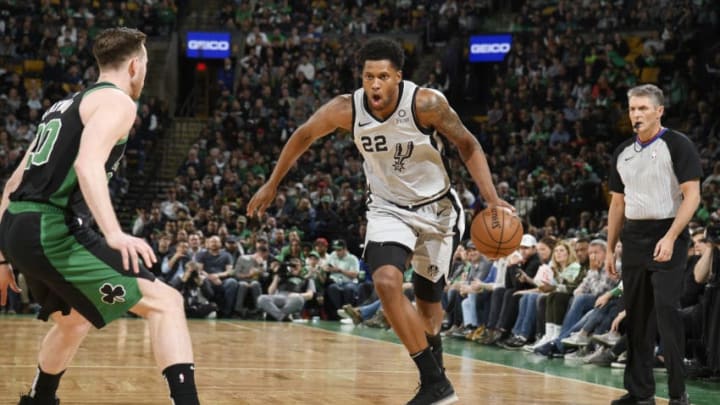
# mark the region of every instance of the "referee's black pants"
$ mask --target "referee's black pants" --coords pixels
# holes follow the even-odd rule
[[[653,373],[655,343],[658,333],[668,374],[669,397],[678,398],[685,392],[683,359],[685,341],[683,324],[680,312],[680,300],[683,290],[684,271],[686,264],[690,238],[687,230],[683,231],[674,244],[673,254],[670,261],[661,263],[653,260],[654,246],[665,234],[672,223],[673,218],[661,220],[626,220],[621,236],[623,245],[622,268],[625,308],[627,312],[626,322],[628,341],[628,356],[624,377],[624,384],[629,393],[636,397],[643,398],[655,395],[655,383]]]

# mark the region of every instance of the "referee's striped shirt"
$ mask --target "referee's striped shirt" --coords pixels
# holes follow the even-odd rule
[[[632,220],[666,219],[675,217],[682,200],[682,193],[679,185],[688,181],[702,178],[702,171],[699,154],[694,144],[683,134],[673,130],[664,128],[652,139],[643,144],[636,138],[628,139],[619,145],[614,153],[609,180],[610,191],[624,194],[625,206],[625,217]]]

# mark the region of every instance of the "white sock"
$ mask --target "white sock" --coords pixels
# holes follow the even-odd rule
[[[552,339],[555,339],[559,337],[561,326],[556,324],[551,323],[550,326],[551,324],[552,336],[551,334]]]
[[[545,334],[543,338],[546,342],[552,339],[554,334],[554,324],[550,323],[546,323],[545,326]]]

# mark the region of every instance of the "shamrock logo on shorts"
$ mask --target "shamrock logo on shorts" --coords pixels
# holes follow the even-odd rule
[[[99,290],[102,295],[102,301],[107,304],[121,303],[125,302],[125,298],[126,291],[122,285],[113,286],[109,283],[106,283],[101,286]]]

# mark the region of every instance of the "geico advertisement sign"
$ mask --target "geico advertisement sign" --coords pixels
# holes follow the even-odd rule
[[[483,35],[475,35],[470,37],[469,46],[469,52],[468,56],[470,62],[500,62],[504,60],[506,55],[511,51],[513,38],[511,34],[485,34]]]
[[[222,51],[226,51],[230,49],[230,43],[227,41],[203,40],[189,40],[187,45],[189,50],[205,50]]]
[[[510,51],[511,47],[510,43],[487,43],[483,44],[472,44],[469,51],[473,54],[503,53],[506,53]]]
[[[232,44],[230,32],[187,32],[186,45],[186,56],[190,58],[215,59],[230,57]]]

